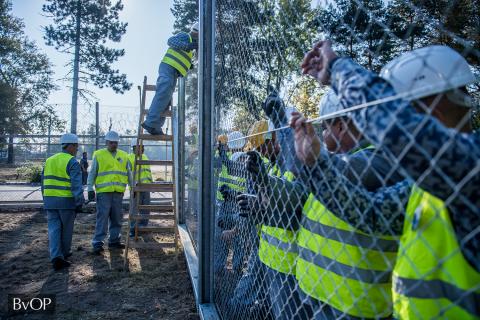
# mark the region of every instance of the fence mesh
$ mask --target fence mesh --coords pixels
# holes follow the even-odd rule
[[[0,201],[16,203],[21,203],[31,201],[37,202],[42,200],[39,184],[43,165],[48,157],[61,151],[60,137],[70,126],[70,106],[66,104],[57,104],[52,107],[51,126],[46,125],[43,132],[38,130],[30,134],[16,134],[12,136],[7,135],[0,137]],[[87,159],[91,162],[92,156],[98,144],[98,149],[105,146],[104,134],[110,130],[115,130],[120,134],[119,149],[132,153],[131,140],[136,137],[138,126],[139,106],[121,106],[99,105],[98,124],[98,139],[96,135],[97,125],[96,121],[95,106],[80,105],[78,111],[78,125],[77,132],[79,136],[79,149],[76,158],[81,159],[83,152],[87,152]],[[161,142],[149,141],[145,146],[145,154],[152,159],[171,160],[171,142]],[[154,180],[171,181],[172,176],[171,166],[154,166],[152,174]],[[169,119],[164,126],[166,134],[171,134],[172,130],[171,122]],[[163,198],[161,193],[153,193],[152,198]]]
[[[214,129],[217,140],[213,153],[216,191],[214,253],[215,304],[223,319],[313,319],[387,318],[418,319],[454,319],[479,317],[480,267],[478,252],[480,240],[480,186],[479,137],[472,130],[478,127],[480,17],[478,1],[330,1],[274,0],[268,1],[216,0]],[[197,241],[198,180],[198,156],[205,150],[198,150],[195,85],[190,88],[191,100],[187,104],[186,183],[188,187],[187,224],[193,239]],[[196,83],[197,72],[192,72],[187,80]],[[316,43],[322,39],[330,39],[332,46],[325,42]]]

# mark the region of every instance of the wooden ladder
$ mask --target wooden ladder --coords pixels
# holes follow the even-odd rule
[[[127,237],[124,259],[124,270],[128,269],[128,259],[129,249],[133,248],[138,249],[152,249],[175,248],[176,253],[178,250],[179,238],[177,225],[177,216],[175,212],[175,183],[174,152],[173,135],[152,135],[145,133],[141,125],[149,111],[145,107],[146,91],[151,91],[155,92],[157,86],[147,84],[147,78],[145,75],[140,98],[140,111],[137,142],[136,151],[143,147],[144,141],[164,141],[167,149],[171,145],[171,160],[142,160],[139,155],[136,155],[133,171],[133,179],[132,183],[134,187],[130,187],[130,199],[128,225],[127,230],[130,230],[130,225],[132,221],[138,221],[144,219],[158,221],[162,225],[149,226],[141,227],[135,224],[135,233],[134,237]],[[140,175],[142,167],[147,165],[152,166],[171,166],[172,177],[172,181],[165,182],[137,183],[140,179]],[[171,193],[172,197],[166,201],[160,203],[145,205],[140,205],[140,192],[154,192]],[[166,235],[173,235],[173,242],[156,242],[158,241],[145,242],[140,235],[151,233]],[[172,111],[170,107],[169,109],[162,113],[162,116],[172,119]],[[140,214],[140,211],[148,211],[155,214]],[[165,177],[167,177],[167,170],[165,170]]]

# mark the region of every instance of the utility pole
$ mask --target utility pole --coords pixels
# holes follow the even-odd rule
[[[95,107],[95,145],[95,150],[98,150],[99,148],[99,102],[96,102]]]
[[[79,72],[80,39],[81,25],[81,1],[77,0],[76,26],[76,33],[74,57],[73,76],[73,90],[72,94],[71,117],[71,132],[76,134],[77,130],[77,112],[78,94]]]

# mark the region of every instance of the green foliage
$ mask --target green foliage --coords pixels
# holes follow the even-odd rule
[[[47,0],[47,4],[43,6],[44,13],[53,20],[53,24],[44,27],[46,44],[54,47],[59,51],[73,55],[75,46],[78,40],[80,45],[79,54],[80,71],[79,81],[85,83],[92,83],[99,88],[110,87],[117,93],[123,93],[131,88],[131,84],[127,80],[125,74],[121,74],[119,70],[112,68],[112,64],[125,54],[125,50],[107,47],[108,42],[119,42],[126,31],[127,23],[119,21],[119,15],[123,8],[121,0],[117,1],[103,0]],[[88,100],[89,91],[79,90],[80,95]],[[77,19],[81,21],[77,33]]]
[[[174,27],[174,32],[176,33],[182,31],[186,32],[189,31],[191,25],[198,20],[198,0],[174,0],[171,11],[175,18]]]
[[[7,0],[0,0],[0,135],[7,135],[31,133],[45,133],[48,122],[62,130],[62,122],[55,114],[52,108],[46,104],[49,94],[57,88],[54,84],[52,67],[48,57],[39,50],[35,43],[27,38],[24,32],[24,23],[18,18],[11,15],[11,3]],[[13,162],[13,147],[11,139],[9,147],[9,162]],[[2,138],[0,144],[7,142]]]
[[[42,166],[31,162],[28,162],[17,168],[16,171],[18,178],[19,179],[23,180],[27,180],[28,182],[35,183],[41,182]]]
[[[313,78],[309,78],[303,77],[297,84],[290,92],[291,100],[290,104],[295,106],[298,110],[308,118],[313,118],[318,117],[318,106],[321,99],[324,93],[319,87],[318,83]]]

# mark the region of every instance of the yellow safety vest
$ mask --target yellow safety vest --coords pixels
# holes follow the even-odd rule
[[[93,154],[99,166],[97,176],[95,182],[95,186],[97,193],[108,192],[118,192],[123,193],[125,190],[128,183],[128,173],[127,168],[128,158],[128,154],[121,150],[117,149],[115,158],[106,148],[98,150]]]
[[[393,272],[393,292],[394,314],[397,319],[480,319],[480,275],[463,256],[452,225],[449,212],[442,200],[414,186],[407,207],[403,232],[401,239],[398,257]]]
[[[220,201],[224,201],[223,195],[221,194],[219,190],[220,186],[224,184],[228,186],[233,190],[240,192],[246,192],[246,179],[243,177],[239,177],[234,175],[230,175],[228,172],[228,168],[224,165],[222,163],[222,168],[218,178],[216,198]],[[227,154],[230,160],[232,154]]]
[[[352,316],[366,318],[389,317],[392,313],[391,282],[392,272],[398,248],[398,237],[390,236],[373,236],[360,231],[339,218],[314,197],[311,193],[304,206],[302,224],[297,236],[299,254],[296,267],[296,276],[300,288],[308,295],[327,304],[340,311]],[[372,145],[353,151],[355,153],[365,149],[374,149]]]
[[[75,157],[67,153],[63,152],[54,155],[50,157],[46,161],[43,177],[43,196],[51,197],[74,198],[71,190],[71,180],[69,175],[67,172],[67,166],[70,160]]]
[[[295,268],[298,251],[296,243],[296,231],[288,230],[284,228],[262,225],[258,252],[260,260],[268,267],[276,271],[286,274],[295,274]],[[271,174],[277,177],[281,175],[280,169],[275,164],[270,171]],[[292,173],[287,171],[283,176],[288,181],[293,181],[294,177]]]
[[[140,183],[152,183],[153,181],[150,165],[141,165],[140,168]],[[136,172],[135,163],[136,156],[133,152],[128,155],[128,160],[130,164],[130,167],[136,180],[138,177],[138,173]],[[149,160],[149,158],[144,154],[143,153],[141,159],[144,160]]]
[[[169,48],[162,61],[162,63],[165,63],[173,67],[184,77],[185,77],[192,64],[193,51],[188,51],[178,50],[173,48]],[[192,44],[192,39],[189,34],[189,40]]]

